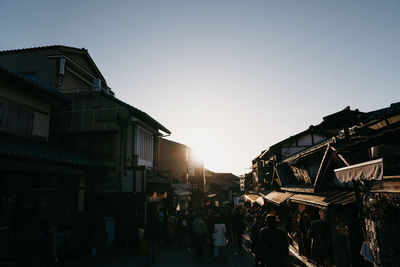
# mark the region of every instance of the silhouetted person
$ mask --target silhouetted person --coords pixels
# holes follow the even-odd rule
[[[57,260],[56,245],[56,238],[55,231],[52,225],[45,221],[43,221],[39,226],[45,238],[45,244],[43,248],[42,260],[41,267],[51,267],[55,266]]]
[[[259,234],[259,241],[260,251],[262,252],[261,265],[263,267],[280,267],[288,265],[289,249],[288,237],[286,232],[276,227],[276,219],[274,215],[269,214],[266,218],[266,222],[267,226],[262,228]]]
[[[21,217],[22,221],[26,222],[24,226],[18,230],[16,242],[16,252],[15,265],[18,267],[40,267],[43,262],[45,256],[46,246],[46,240],[45,236],[35,220],[30,216],[24,217],[26,218]]]
[[[237,210],[233,213],[232,217],[232,221],[233,239],[235,240],[236,244],[236,253],[238,253],[241,251],[242,245],[243,235],[245,227],[245,222],[243,217],[239,211]]]
[[[260,263],[262,254],[262,251],[260,250],[259,241],[259,234],[262,228],[264,227],[265,223],[261,215],[257,215],[259,216],[256,216],[254,224],[251,231],[251,251],[255,254],[254,263],[255,261],[255,266],[258,267]]]
[[[151,213],[149,217],[145,226],[144,234],[144,238],[147,242],[147,249],[150,250],[151,260],[154,264],[155,260],[155,257],[157,246],[158,241],[161,240],[161,235],[162,235],[160,231],[162,231],[161,224],[157,219],[157,215],[155,213]]]
[[[311,253],[310,254],[311,246],[311,242],[309,234],[310,234],[310,227],[311,217],[307,210],[303,210],[305,211],[301,214],[301,218],[299,222],[300,229],[301,233],[300,252],[300,253],[306,255],[304,256],[310,257]]]
[[[327,222],[319,219],[320,220],[315,220],[311,221],[310,226],[311,249],[311,255],[313,259],[317,262],[317,266],[323,266],[329,260],[330,246],[330,235],[329,226]]]
[[[216,223],[214,226],[214,235],[213,246],[214,244],[213,258],[216,259],[221,252],[221,254],[223,253],[223,249],[226,245],[226,237],[227,233],[226,226],[223,222],[222,218],[221,217],[217,217]]]
[[[203,250],[204,246],[207,241],[208,237],[208,232],[205,224],[200,215],[193,222],[192,226],[193,236],[193,242],[196,249],[196,258],[202,257],[204,254]]]

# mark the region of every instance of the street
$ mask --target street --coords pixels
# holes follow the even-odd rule
[[[213,260],[210,251],[206,248],[204,257],[200,259],[196,259],[193,250],[189,248],[185,248],[180,246],[167,244],[160,244],[156,253],[155,262],[152,264],[150,258],[144,256],[138,257],[119,257],[111,261],[99,265],[99,267],[113,267],[142,266],[162,267],[204,266],[229,266],[236,267],[252,266],[252,256],[244,250],[237,255],[234,254],[232,246],[228,245],[225,249],[222,256],[221,254],[217,259]]]
[[[151,260],[148,256],[129,257],[125,256],[117,257],[107,262],[97,265],[100,267],[129,267],[133,266],[142,267],[180,267],[193,266],[198,267],[203,266],[218,267],[222,266],[227,267],[249,267],[254,266],[253,257],[248,249],[250,244],[248,241],[248,237],[245,233],[243,240],[243,248],[241,252],[236,255],[233,249],[234,246],[230,243],[227,247],[224,248],[223,255],[220,255],[217,259],[213,259],[209,249],[205,249],[205,256],[200,259],[196,259],[194,250],[173,244],[160,244],[156,253],[155,262],[151,264]],[[300,262],[291,252],[290,261],[293,266],[307,266]]]

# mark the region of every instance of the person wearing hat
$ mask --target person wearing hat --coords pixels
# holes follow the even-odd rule
[[[269,213],[266,217],[266,225],[268,226],[262,228],[259,234],[259,238],[258,240],[259,244],[259,248],[261,251],[261,267],[275,267],[288,266],[289,250],[289,246],[287,233],[283,229],[277,228],[276,221],[276,217]]]

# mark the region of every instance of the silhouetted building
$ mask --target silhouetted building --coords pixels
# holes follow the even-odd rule
[[[80,217],[81,222],[96,221],[96,227],[92,227],[93,231],[92,237],[105,236],[107,245],[113,244],[115,240],[123,244],[132,223],[136,220],[144,221],[148,204],[152,206],[157,202],[163,202],[167,196],[166,192],[171,189],[169,181],[157,176],[157,141],[162,132],[170,135],[170,131],[146,113],[116,98],[113,92],[108,86],[103,76],[86,50],[57,45],[51,46],[5,51],[0,52],[0,63],[14,69],[29,78],[45,84],[55,93],[64,92],[72,102],[69,109],[53,111],[50,132],[51,138],[60,149],[67,148],[80,154],[96,160],[100,165],[98,173],[85,180],[86,195],[84,212]]]
[[[356,266],[367,264],[366,260],[378,266],[389,266],[398,261],[399,242],[388,235],[398,235],[394,225],[398,223],[395,215],[399,213],[398,204],[399,192],[398,188],[399,160],[399,131],[400,105],[396,103],[387,108],[367,113],[346,109],[323,118],[323,122],[270,147],[253,160],[253,189],[257,189],[256,194],[264,196],[264,204],[270,206],[270,210],[284,218],[294,246],[300,253],[317,262],[329,262],[338,266]],[[325,231],[324,238],[317,240],[319,235],[314,234],[322,227],[316,225],[324,225]],[[274,191],[264,195],[259,191],[263,184]],[[324,253],[317,255],[312,253],[313,249],[323,249]],[[313,236],[308,234],[313,232],[313,224],[315,227]],[[314,243],[321,247],[312,247]],[[361,249],[364,256],[359,255]]]
[[[61,232],[69,232],[74,226],[74,219],[76,214],[84,210],[84,203],[85,183],[89,175],[93,174],[99,165],[96,161],[90,159],[80,154],[75,153],[66,148],[61,148],[49,142],[49,131],[52,112],[68,110],[71,103],[69,99],[62,93],[6,67],[0,65],[0,184],[0,262],[11,260],[14,254],[14,239],[25,225],[30,223],[37,224],[45,222],[56,228]]]
[[[169,178],[175,188],[174,193],[174,208],[179,204],[179,208],[188,206],[190,198],[190,206],[194,208],[201,206],[203,202],[205,179],[204,165],[202,161],[194,157],[193,150],[186,145],[162,138],[159,138],[159,147],[158,160],[159,164],[158,171],[160,175]]]

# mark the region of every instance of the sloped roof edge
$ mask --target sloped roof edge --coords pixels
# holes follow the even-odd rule
[[[146,113],[140,110],[121,100],[117,98],[102,91],[100,91],[101,93],[102,94],[115,102],[124,106],[134,113],[134,115],[138,117],[138,119],[139,119],[146,123],[149,123],[149,126],[154,127],[168,134],[171,134],[171,131],[169,130],[161,124],[156,120]]]
[[[106,81],[104,77],[91,57],[87,49],[85,48],[78,48],[69,46],[61,45],[49,45],[47,46],[41,46],[26,48],[16,49],[6,50],[0,51],[0,54],[7,54],[23,52],[30,51],[47,49],[56,48],[54,49],[59,49],[64,52],[72,52],[81,54],[85,55],[88,59],[90,63],[102,80]]]
[[[4,66],[0,64],[0,73],[4,73],[4,74],[17,79],[41,91],[42,92],[55,98],[59,101],[64,103],[62,104],[67,104],[71,102],[70,98],[69,98],[63,93],[56,89],[54,89],[46,85],[34,80],[30,79],[26,77],[20,73]]]

